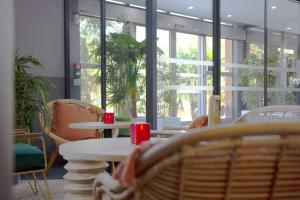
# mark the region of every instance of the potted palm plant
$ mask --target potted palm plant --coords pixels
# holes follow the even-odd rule
[[[144,66],[145,47],[146,45],[145,41],[139,42],[129,34],[125,33],[112,33],[109,38],[107,45],[108,58],[109,62],[108,70],[107,74],[108,80],[108,93],[111,98],[111,103],[115,104],[118,103],[123,103],[120,101],[127,99],[129,103],[131,117],[137,117],[137,99],[138,83],[142,78],[140,71]]]
[[[34,121],[35,121],[38,112],[41,112],[44,116],[47,120],[48,111],[47,113],[46,103],[48,102],[49,96],[54,86],[52,82],[43,78],[30,74],[27,70],[33,67],[37,67],[41,68],[43,66],[38,59],[32,55],[25,56],[21,56],[16,54],[14,61],[15,81],[15,128],[24,128],[28,131],[32,131]]]
[[[130,23],[125,21],[121,32],[111,33],[107,36],[107,41],[106,45],[107,53],[107,88],[108,104],[114,107],[115,112],[118,116],[127,117],[137,117],[137,102],[139,97],[138,93],[142,93],[141,88],[144,88],[145,80],[141,72],[145,67],[146,41],[139,42],[130,34],[129,29]],[[99,48],[94,51],[94,56],[100,57],[101,53],[101,49]],[[96,79],[96,83],[99,84],[101,83],[101,78],[99,75]],[[128,115],[130,112],[131,116]]]

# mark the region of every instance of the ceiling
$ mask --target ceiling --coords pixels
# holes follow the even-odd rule
[[[236,24],[251,25],[259,27],[263,27],[264,23],[264,0],[221,0],[221,17],[222,21],[227,23]],[[268,0],[268,28],[278,31],[282,31],[299,34],[300,32],[300,3],[296,3],[288,0]],[[212,0],[176,0],[178,1],[170,0],[157,0],[157,5],[158,9],[163,10],[169,12],[174,12],[191,16],[197,17],[203,19],[212,19]],[[133,4],[141,6],[145,6],[145,0],[117,0],[129,4]]]

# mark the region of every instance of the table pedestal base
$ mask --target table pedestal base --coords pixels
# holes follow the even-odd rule
[[[73,161],[68,161],[64,168],[68,171],[66,175],[63,177],[66,182],[64,188],[66,192],[65,199],[68,200],[93,200],[93,183],[95,178],[100,172],[104,171],[106,167],[108,167],[107,163],[103,161],[89,161],[71,160]]]

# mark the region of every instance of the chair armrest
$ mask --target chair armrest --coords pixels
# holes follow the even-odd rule
[[[188,129],[188,126],[168,126],[170,127],[165,127],[164,126],[163,131],[168,130],[183,130],[183,131]]]
[[[14,129],[13,132],[14,136],[16,134],[26,134],[27,133],[26,129]]]
[[[101,197],[105,196],[109,199],[123,199],[123,197],[127,197],[128,195],[127,188],[121,185],[118,180],[113,179],[106,171],[104,171],[102,172],[96,176],[93,189],[94,199],[104,199]]]
[[[14,135],[15,139],[37,139],[43,135],[40,133],[18,133]]]
[[[150,131],[151,137],[170,137],[175,135],[187,133],[185,131],[175,130],[164,130],[160,131],[156,130],[152,130]]]

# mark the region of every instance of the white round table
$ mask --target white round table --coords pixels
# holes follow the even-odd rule
[[[104,170],[108,165],[107,161],[120,161],[124,159],[133,152],[136,147],[136,145],[130,143],[130,138],[104,138],[100,139],[93,139],[70,142],[60,145],[59,152],[68,162],[65,166],[65,169],[68,171],[64,178],[66,182],[65,185],[66,194],[65,199],[80,200],[93,199],[92,195],[93,183],[95,176]],[[155,142],[163,139],[157,138],[152,138],[150,142]]]
[[[69,128],[80,129],[108,129],[112,130],[112,137],[118,137],[120,127],[121,128],[130,128],[131,122],[117,122],[110,124],[106,124],[102,122],[83,122],[81,123],[73,123],[69,124]]]

